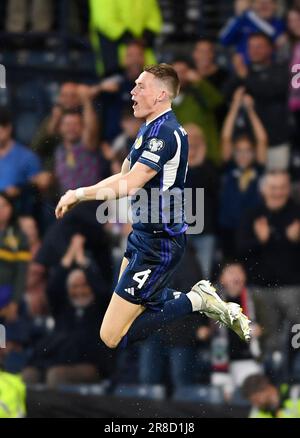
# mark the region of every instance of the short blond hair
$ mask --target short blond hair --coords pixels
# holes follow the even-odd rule
[[[170,65],[165,63],[161,63],[161,64],[146,66],[144,69],[144,71],[152,74],[157,78],[166,84],[171,93],[171,95],[172,99],[176,97],[178,95],[180,87],[180,84],[178,76],[174,68]]]

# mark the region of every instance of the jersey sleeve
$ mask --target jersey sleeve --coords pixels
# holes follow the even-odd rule
[[[174,131],[169,128],[161,127],[158,134],[156,136],[152,136],[146,139],[144,144],[142,153],[137,161],[146,165],[158,171],[158,172],[162,169],[166,162],[173,158],[176,152],[177,144],[175,136]]]

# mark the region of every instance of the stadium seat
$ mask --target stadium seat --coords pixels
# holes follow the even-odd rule
[[[200,402],[212,404],[218,404],[224,402],[224,398],[221,389],[218,387],[207,385],[186,385],[188,386],[183,386],[176,389],[173,395],[173,400],[179,401]]]
[[[139,398],[157,400],[161,400],[165,398],[166,391],[164,386],[160,385],[144,385],[129,384],[125,385],[120,385],[116,387],[114,391],[114,395],[118,397]]]

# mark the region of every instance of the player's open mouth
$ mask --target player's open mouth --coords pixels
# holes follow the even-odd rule
[[[133,101],[133,103],[132,107],[134,108],[139,104],[135,101]]]

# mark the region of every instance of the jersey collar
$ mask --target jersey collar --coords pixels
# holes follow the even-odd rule
[[[173,110],[171,109],[173,108],[168,108],[168,109],[158,115],[153,119],[147,122],[146,121],[146,126],[150,126],[148,125],[151,124],[151,123],[159,118],[166,113]]]

